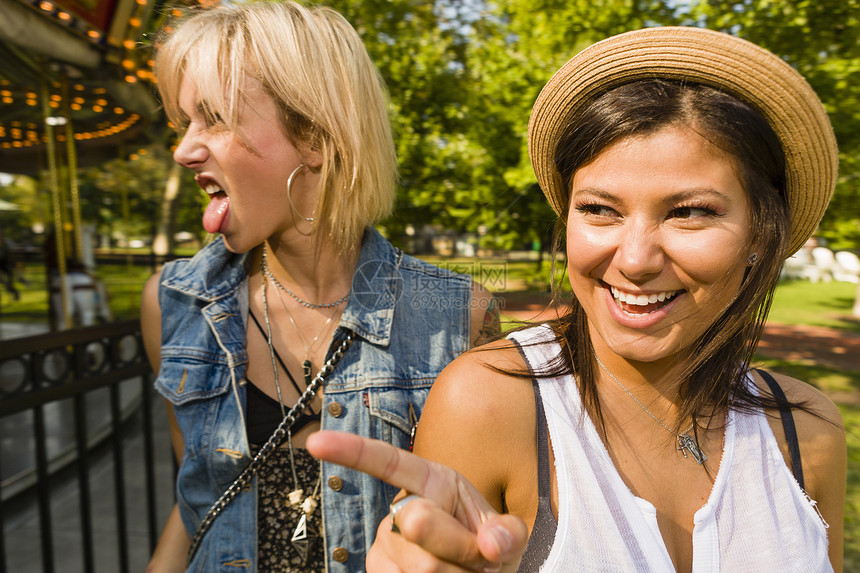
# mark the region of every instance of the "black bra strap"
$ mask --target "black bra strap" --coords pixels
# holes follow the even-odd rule
[[[539,499],[544,500],[551,500],[551,480],[549,454],[549,447],[547,423],[539,387],[537,380],[533,378],[533,390],[535,398],[536,412],[537,449],[538,471],[538,491]]]
[[[765,381],[768,385],[775,399],[779,405],[779,409],[788,447],[794,475],[800,486],[805,489],[798,438],[792,413],[785,395],[781,388],[774,378],[767,372],[757,368],[756,371]]]
[[[535,399],[536,421],[536,435],[538,475],[538,505],[534,524],[528,542],[526,550],[520,562],[518,573],[538,572],[549,555],[553,545],[557,528],[557,523],[551,507],[551,481],[548,427],[538,381],[533,377],[532,382]],[[525,363],[530,371],[534,371],[523,349],[517,341],[512,339],[522,356]]]

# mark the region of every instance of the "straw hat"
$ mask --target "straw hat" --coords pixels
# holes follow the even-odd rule
[[[549,80],[536,101],[529,121],[528,140],[530,159],[538,181],[554,210],[560,215],[566,208],[569,196],[554,162],[558,142],[574,113],[585,104],[610,89],[633,81],[655,77],[696,82],[718,88],[746,102],[763,114],[781,141],[787,162],[787,186],[792,228],[789,254],[797,251],[815,230],[823,215],[835,187],[838,165],[837,145],[829,119],[819,99],[803,77],[779,57],[745,40],[723,33],[692,27],[661,27],[643,29],[614,36],[590,46],[573,57]]]

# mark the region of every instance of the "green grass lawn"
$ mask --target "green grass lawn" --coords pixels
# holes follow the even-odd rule
[[[844,572],[855,572],[860,571],[860,407],[854,406],[840,406],[848,434],[848,485],[845,512],[845,559]]]
[[[39,265],[31,264],[24,267],[21,275],[26,282],[17,284],[20,294],[20,300],[16,301],[4,288],[0,288],[0,319],[8,321],[31,322],[48,322],[48,307],[46,287],[46,276],[44,268]],[[144,283],[152,272],[148,266],[118,264],[109,264],[100,266],[97,272],[107,288],[110,307],[116,320],[135,318],[139,316],[140,302],[140,294]]]
[[[551,261],[545,258],[539,264],[537,260],[509,260],[500,257],[474,258],[445,258],[434,256],[421,256],[420,258],[430,263],[459,273],[472,275],[475,280],[494,293],[517,292],[533,292],[542,293],[548,291],[551,268]],[[570,290],[565,278],[562,274],[564,269],[560,264],[556,270],[556,281],[563,280],[562,287]]]
[[[801,324],[827,327],[860,332],[860,318],[850,317],[858,285],[846,282],[812,283],[805,281],[784,281],[778,286],[769,318],[769,321],[782,324]]]

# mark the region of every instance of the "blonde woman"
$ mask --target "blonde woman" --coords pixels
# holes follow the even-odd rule
[[[175,30],[160,42],[155,71],[165,110],[182,137],[174,160],[195,172],[197,181],[209,198],[202,225],[217,238],[193,258],[170,263],[146,284],[142,308],[145,343],[157,376],[156,385],[170,406],[174,447],[181,461],[177,482],[177,503],[151,561],[149,571],[343,571],[363,571],[366,551],[396,489],[362,474],[312,459],[303,448],[307,434],[321,427],[377,438],[399,447],[407,447],[431,383],[448,362],[497,328],[491,296],[468,278],[423,263],[393,248],[371,225],[391,213],[395,192],[396,164],[383,85],[354,29],[337,12],[324,7],[308,9],[292,2],[240,2],[200,11],[174,25]]]

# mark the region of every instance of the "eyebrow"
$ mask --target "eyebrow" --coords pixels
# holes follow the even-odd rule
[[[203,117],[214,115],[215,113],[212,105],[208,103],[205,99],[201,99],[196,102],[195,108],[195,112],[200,115],[205,116]]]
[[[683,190],[672,193],[664,198],[665,202],[681,202],[696,198],[700,198],[704,195],[725,200],[729,200],[726,194],[710,187],[697,187]],[[601,188],[593,187],[586,187],[576,190],[571,197],[573,199],[584,195],[593,196],[611,202],[620,203],[621,201],[617,195]]]
[[[188,106],[194,113],[204,115],[207,113],[207,103],[201,98],[193,102],[192,105]],[[191,114],[186,111],[186,107],[182,105],[178,100],[176,107],[182,115],[189,118]]]
[[[617,202],[618,200],[617,196],[609,192],[599,188],[593,187],[587,187],[576,190],[571,196],[572,199],[585,195],[594,196],[609,201]]]

